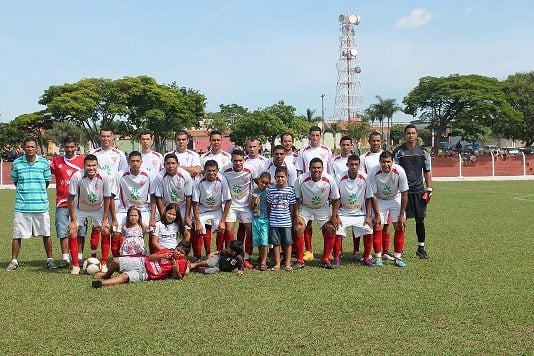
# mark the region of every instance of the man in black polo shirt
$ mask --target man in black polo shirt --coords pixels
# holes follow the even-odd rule
[[[426,215],[426,208],[432,196],[432,182],[430,157],[429,153],[417,144],[418,133],[416,127],[411,124],[404,128],[405,143],[395,150],[394,156],[396,163],[403,167],[406,172],[409,187],[408,198],[408,203],[406,211],[406,218],[415,218],[416,224],[416,232],[418,240],[418,248],[415,254],[420,258],[425,259],[429,258],[425,248],[426,231],[425,230],[424,219]]]

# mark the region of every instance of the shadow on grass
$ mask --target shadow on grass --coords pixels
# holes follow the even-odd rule
[[[42,259],[38,260],[18,260],[19,266],[17,270],[22,269],[38,269],[42,271],[53,273],[68,270],[68,268],[63,268],[49,269],[46,267],[47,263],[47,259]],[[5,262],[0,262],[0,270],[5,270],[11,261]],[[55,263],[58,261],[54,261]]]

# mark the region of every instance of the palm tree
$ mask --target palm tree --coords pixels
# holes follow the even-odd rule
[[[389,99],[381,99],[383,98],[377,94],[376,98],[378,101],[378,103],[371,105],[375,113],[381,124],[382,136],[384,132],[383,120],[387,119],[388,134],[391,126],[392,117],[395,112],[401,110],[400,106],[396,104],[396,99],[391,98]],[[387,142],[391,145],[389,138],[389,133]]]
[[[304,120],[310,123],[322,122],[322,118],[319,116],[314,116],[316,110],[313,110],[308,108],[307,110],[306,108],[306,114],[301,116],[305,119]]]

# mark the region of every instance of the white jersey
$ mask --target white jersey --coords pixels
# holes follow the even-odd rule
[[[227,181],[221,174],[218,174],[216,178],[213,182],[208,181],[205,177],[201,178],[194,186],[192,201],[198,203],[199,213],[203,213],[221,209],[224,202],[232,199]]]
[[[332,159],[331,171],[330,171],[333,176],[338,180],[344,172],[346,172],[348,168],[347,165],[348,156],[344,157],[340,155],[335,155],[337,156]]]
[[[344,215],[357,216],[366,215],[366,211],[365,204],[366,198],[372,198],[372,194],[369,185],[369,181],[366,174],[359,171],[354,179],[350,178],[347,171],[344,171],[337,179],[338,188],[340,193],[340,215]]]
[[[380,166],[379,157],[382,152],[382,150],[379,151],[375,153],[368,151],[363,155],[361,157],[361,167],[360,169],[364,172],[368,174],[376,169]]]
[[[257,173],[252,167],[245,164],[244,165],[242,170],[238,172],[234,171],[232,164],[226,166],[221,170],[221,174],[226,178],[230,191],[232,199],[232,207],[237,208],[244,208],[248,207],[248,199],[252,189],[253,181],[257,177]]]
[[[159,152],[151,151],[146,153],[142,153],[142,162],[141,169],[147,172],[152,176],[156,176],[164,167],[163,162],[163,156]]]
[[[265,170],[265,165],[270,160],[261,155],[257,155],[259,156],[255,158],[250,158],[249,156],[245,156],[245,161],[246,163],[254,168],[258,175],[264,172]]]
[[[338,188],[334,178],[327,173],[323,173],[321,178],[318,182],[313,181],[309,172],[299,176],[294,186],[296,198],[300,200],[302,206],[312,209],[316,209],[330,206],[329,205],[331,200],[336,200],[340,198]]]
[[[187,149],[186,151],[182,152],[181,153],[175,150],[168,153],[173,153],[177,156],[179,164],[182,167],[201,167],[201,163],[200,156],[199,154],[191,150]]]
[[[90,152],[96,156],[97,156],[99,169],[103,171],[109,175],[114,175],[120,170],[125,171],[129,168],[127,160],[124,152],[116,148],[112,148],[105,150],[101,148],[97,148]]]
[[[284,158],[284,160],[286,163],[290,163],[296,166],[296,163],[298,155],[296,152],[292,152],[290,155],[286,155]]]
[[[372,194],[376,196],[377,198],[385,200],[394,200],[392,199],[400,200],[401,193],[409,190],[406,174],[404,169],[399,165],[393,164],[389,173],[384,173],[379,167],[369,174],[370,186]]]
[[[299,151],[295,166],[297,171],[301,171],[305,173],[309,171],[309,167],[310,161],[314,158],[319,158],[323,161],[323,166],[327,171],[330,175],[330,171],[332,156],[332,154],[329,148],[323,145],[316,147],[308,146],[303,149]]]
[[[170,203],[177,203],[182,209],[185,208],[185,203],[186,197],[192,196],[193,184],[193,180],[190,175],[185,169],[178,167],[177,172],[174,176],[169,175],[166,171],[161,171],[156,178],[154,184],[154,193],[155,197],[162,198],[164,206]]]
[[[98,171],[92,179],[85,175],[85,170],[76,171],[71,178],[69,186],[69,195],[74,196],[74,202],[76,209],[84,211],[96,211],[103,208],[104,198],[111,197],[110,178],[104,171]]]
[[[214,155],[212,152],[207,152],[201,156],[201,160],[202,170],[207,160],[215,160],[218,164],[219,171],[221,171],[222,167],[223,167],[231,163],[231,155],[224,151],[222,151]]]
[[[283,166],[284,166],[288,169],[287,185],[293,187],[295,183],[297,178],[297,174],[296,169],[292,163],[288,163],[285,159],[282,165]],[[274,164],[272,159],[271,159],[267,161],[265,166],[263,170],[269,172],[271,175],[271,182],[274,186],[276,184],[275,177],[276,168],[277,168]]]
[[[141,170],[138,175],[133,175],[130,171],[124,172],[120,172],[117,179],[118,185],[118,195],[120,203],[116,208],[118,212],[127,212],[128,208],[135,205],[141,211],[150,211],[150,195],[154,189],[152,180],[148,172]]]
[[[178,242],[178,238],[179,230],[177,223],[172,223],[167,225],[159,221],[155,224],[154,235],[158,237],[158,242],[162,248],[173,249],[177,246]]]

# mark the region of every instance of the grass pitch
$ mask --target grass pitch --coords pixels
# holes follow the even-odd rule
[[[0,191],[1,256],[0,266],[2,335],[0,339],[0,354],[229,354],[233,353],[262,354],[534,354],[534,348],[534,278],[530,255],[534,249],[534,242],[531,225],[534,208],[534,186],[531,181],[506,182],[437,182],[427,221],[427,249],[432,259],[422,260],[415,258],[416,242],[413,220],[409,220],[405,253],[406,269],[400,269],[387,262],[383,269],[357,266],[347,257],[339,270],[318,269],[316,260],[304,269],[292,272],[246,272],[243,277],[222,273],[211,276],[195,274],[181,281],[144,282],[95,290],[91,288],[89,275],[71,276],[67,270],[48,271],[44,269],[44,252],[40,237],[23,242],[17,272],[4,272],[10,257],[14,191]],[[317,258],[323,245],[315,226],[314,243]],[[350,256],[352,247],[349,240],[344,245],[345,256]],[[59,243],[54,239],[55,258],[60,259]]]

